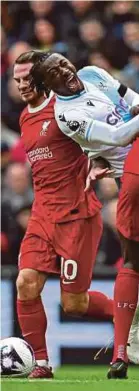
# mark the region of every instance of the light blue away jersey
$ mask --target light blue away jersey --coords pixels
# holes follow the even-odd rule
[[[131,120],[130,108],[124,99],[120,95],[118,91],[121,84],[104,70],[94,66],[86,66],[77,73],[84,85],[84,89],[80,94],[66,97],[58,96],[57,95],[55,107],[55,114],[58,125],[63,132],[80,144],[83,149],[89,151],[89,156],[94,158],[100,156],[101,156],[108,160],[115,172],[114,176],[118,177],[122,175],[124,162],[126,156],[130,148],[130,145],[126,147],[116,147],[112,144],[107,145],[105,127],[100,141],[96,141],[96,139],[90,141],[90,133],[93,138],[92,125],[93,121],[99,121],[102,123],[108,124],[114,127],[114,129]]]

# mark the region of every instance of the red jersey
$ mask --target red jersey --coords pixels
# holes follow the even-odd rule
[[[139,175],[139,137],[137,137],[137,138],[133,143],[131,150],[129,152],[127,157],[125,161],[124,170],[125,173],[132,173],[138,175]]]
[[[44,217],[46,216],[51,222],[63,222],[93,216],[102,207],[93,190],[87,193],[84,192],[85,184],[88,168],[88,160],[79,145],[73,140],[62,133],[57,124],[54,117],[54,106],[55,100],[54,96],[51,100],[47,99],[43,104],[35,109],[29,111],[28,107],[24,109],[20,117],[21,135],[27,155],[31,165],[32,171],[35,198],[33,207],[33,211],[35,211]]]

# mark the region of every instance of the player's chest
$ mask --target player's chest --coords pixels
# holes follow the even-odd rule
[[[95,90],[94,88],[94,91],[88,91],[87,93],[83,95],[82,99],[78,105],[78,109],[79,108],[83,109],[86,113],[88,117],[92,118],[92,117],[96,120],[103,122],[105,122],[111,125],[115,125],[119,122],[123,121],[125,117],[129,112],[129,109],[127,104],[124,99],[123,99],[118,96],[116,96],[115,101],[115,103],[105,94],[97,89]]]
[[[48,146],[52,146],[54,140],[59,137],[60,132],[56,122],[53,115],[46,115],[45,112],[40,115],[42,116],[35,115],[31,117],[28,116],[24,122],[21,129],[21,135],[26,151],[27,152],[28,152],[35,148],[42,148]]]

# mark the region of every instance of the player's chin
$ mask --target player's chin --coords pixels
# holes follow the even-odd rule
[[[25,93],[27,94],[22,94],[21,97],[23,101],[23,102],[28,103],[32,103],[30,102],[34,100],[34,94],[32,93]]]
[[[71,94],[75,94],[79,93],[79,89],[77,85],[73,86],[69,86],[68,89],[70,93]]]

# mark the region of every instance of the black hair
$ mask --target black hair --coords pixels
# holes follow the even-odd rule
[[[42,78],[35,78],[35,70],[39,68],[40,64],[48,58],[52,53],[47,52],[39,50],[30,50],[30,51],[22,53],[16,60],[14,65],[19,64],[24,64],[29,62],[33,63],[33,66],[30,72],[30,73],[32,77],[31,84],[32,88],[36,87],[38,92],[39,93],[43,91],[45,92],[48,97],[51,90],[46,87],[41,79]]]
[[[16,58],[15,64],[22,64],[26,63],[31,62],[34,64],[37,62],[45,60],[48,56],[49,58],[50,53],[44,51],[38,50],[30,50],[30,51],[22,53],[17,59]]]
[[[33,82],[37,89],[41,87],[46,93],[49,97],[50,89],[43,80],[44,80],[43,75],[43,68],[42,66],[43,62],[44,62],[54,53],[50,52],[42,52],[42,56],[40,56],[39,60],[35,62],[32,68],[31,69],[30,74],[31,72]]]

